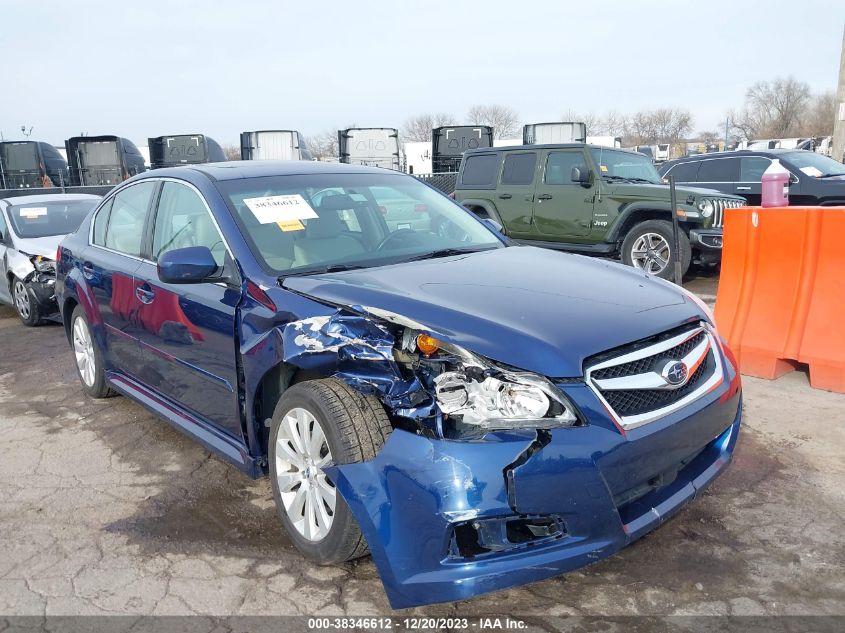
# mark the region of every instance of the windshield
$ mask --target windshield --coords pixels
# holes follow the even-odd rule
[[[281,275],[295,274],[353,267],[368,267],[444,254],[503,247],[503,243],[467,211],[443,195],[409,176],[394,174],[345,174],[341,173],[266,177],[215,182],[218,188],[230,202],[236,217],[250,239],[253,252],[270,269]]]
[[[807,151],[798,151],[785,154],[783,158],[788,164],[801,172],[805,175],[812,177],[817,177],[835,175],[845,175],[845,165],[836,161],[833,159],[818,153]]]
[[[40,202],[34,202],[9,207],[8,213],[15,234],[21,238],[28,239],[70,234],[75,231],[89,212],[97,205],[100,199],[79,200]]]
[[[622,179],[636,181],[643,181],[660,185],[660,178],[651,160],[645,156],[630,152],[612,150],[600,147],[592,147],[591,151],[593,159],[602,177],[606,180]]]

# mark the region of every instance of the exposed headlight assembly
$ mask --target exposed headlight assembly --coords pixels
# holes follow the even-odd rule
[[[45,258],[41,256],[34,256],[31,261],[36,270],[41,273],[50,273],[55,274],[56,270],[56,262],[52,260]]]
[[[457,361],[450,370],[445,371],[434,377],[434,381],[437,403],[443,413],[450,416],[460,416],[462,423],[487,429],[520,428],[549,428],[563,426],[572,426],[579,423],[573,406],[547,378],[529,372],[513,371],[500,368],[468,351],[453,345],[441,343],[442,353],[450,355]]]
[[[712,216],[715,210],[714,204],[712,200],[702,200],[698,205],[698,207],[701,212],[704,218],[708,218]]]

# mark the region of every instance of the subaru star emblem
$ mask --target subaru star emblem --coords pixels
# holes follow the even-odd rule
[[[661,375],[668,385],[675,386],[680,386],[686,383],[688,375],[688,369],[686,365],[683,361],[675,360],[669,360],[664,366],[661,372]]]

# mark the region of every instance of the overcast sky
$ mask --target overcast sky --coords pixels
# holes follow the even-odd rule
[[[124,0],[96,3],[83,0],[25,2],[5,0],[0,4],[0,59],[4,59],[0,95],[0,130],[7,140],[20,138],[20,125],[34,126],[32,138],[59,144],[74,134],[116,134],[146,145],[146,137],[180,133],[204,133],[224,144],[237,142],[239,131],[294,128],[309,134],[351,125],[398,128],[410,114],[446,110],[461,119],[470,105],[496,103],[511,106],[525,123],[556,120],[565,112],[628,112],[667,105],[691,110],[697,131],[723,127],[725,111],[741,104],[747,87],[756,81],[792,75],[818,91],[835,90],[845,16],[843,0],[682,0],[658,2],[650,0],[559,1],[501,0],[439,2],[280,0],[192,1]]]

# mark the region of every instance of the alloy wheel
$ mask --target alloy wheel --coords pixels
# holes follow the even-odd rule
[[[25,320],[29,319],[31,315],[31,310],[30,297],[25,285],[22,281],[16,279],[14,286],[14,297],[16,307],[21,317]]]
[[[671,257],[671,250],[668,241],[661,235],[657,233],[649,232],[637,238],[633,245],[631,253],[631,259],[633,266],[646,272],[652,274],[658,274],[664,270],[669,264]]]
[[[300,535],[312,542],[318,542],[325,538],[331,529],[335,512],[336,488],[327,478],[323,468],[331,463],[332,457],[324,431],[315,416],[305,409],[297,407],[288,411],[281,421],[276,442],[276,474],[280,495],[288,518]]]
[[[96,374],[96,358],[94,353],[93,342],[86,322],[79,316],[74,322],[72,335],[73,341],[73,345],[77,366],[81,377],[85,385],[89,387],[93,386]]]

